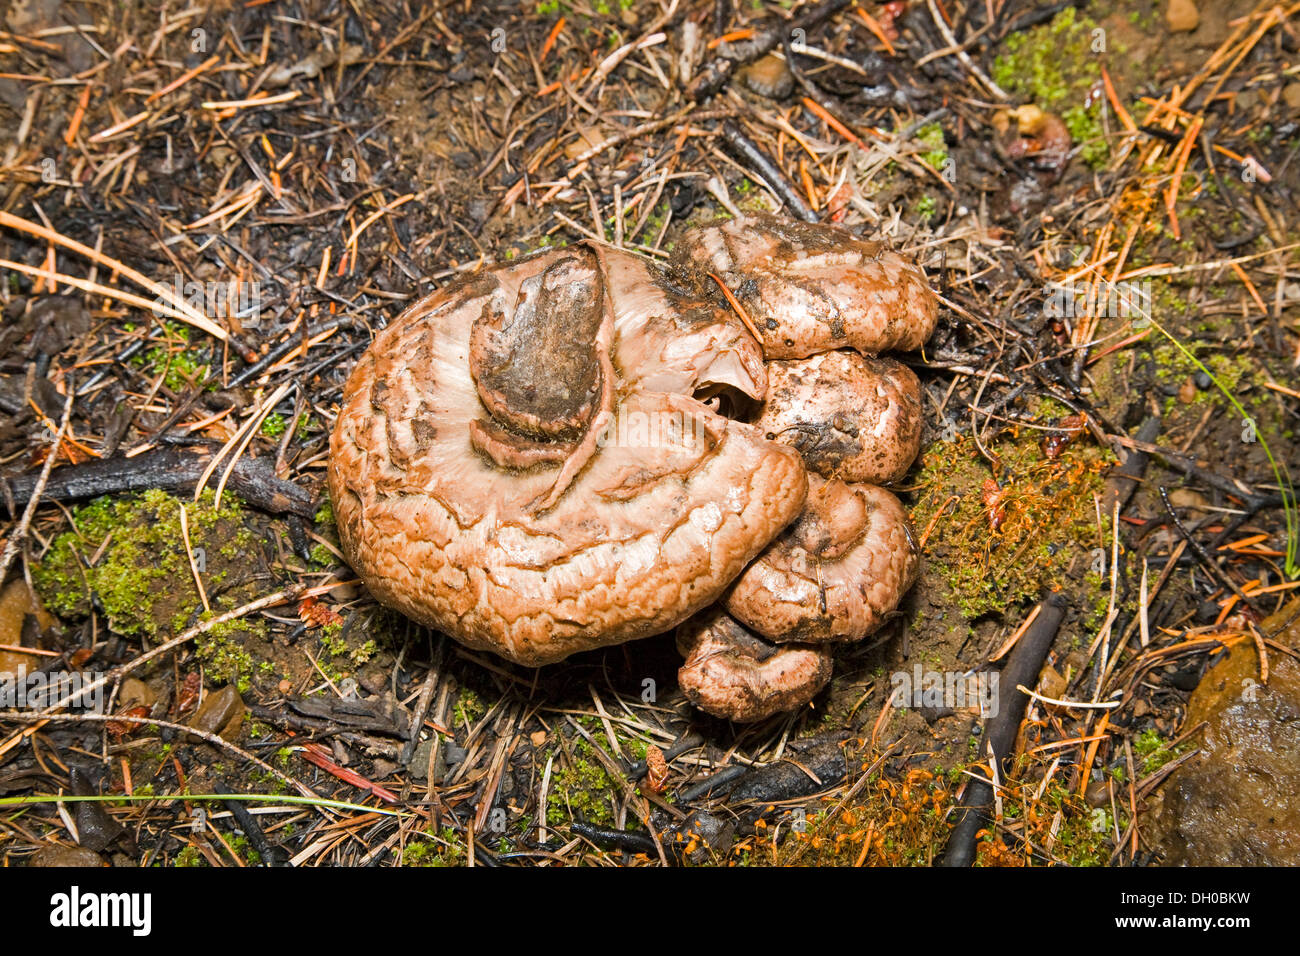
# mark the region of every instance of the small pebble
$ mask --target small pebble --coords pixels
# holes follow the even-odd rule
[[[136,707],[151,707],[156,700],[156,695],[149,685],[137,678],[129,677],[123,680],[119,696],[120,707],[124,710]]]
[[[740,73],[741,82],[753,92],[768,99],[779,100],[789,95],[793,90],[794,78],[785,60],[773,54],[769,54],[743,68]]]
[[[1040,693],[1050,698],[1060,699],[1064,696],[1068,683],[1063,675],[1050,665],[1044,667],[1040,679]]]
[[[1199,24],[1200,20],[1199,12],[1193,0],[1170,0],[1166,13],[1166,21],[1171,32],[1189,32],[1195,30]]]
[[[419,780],[428,780],[430,768],[430,759],[433,754],[434,743],[437,739],[436,735],[421,741],[414,751],[408,768],[413,778]],[[440,768],[434,766],[435,778],[439,775]],[[435,779],[435,783],[439,782]]]
[[[71,847],[51,845],[38,850],[28,862],[28,866],[41,868],[86,867],[105,867],[105,862],[97,853],[80,847]]]
[[[199,709],[190,722],[190,726],[205,733],[214,734],[231,741],[239,734],[245,714],[245,705],[237,689],[232,684],[222,688],[207,695]],[[194,738],[195,743],[202,738]]]

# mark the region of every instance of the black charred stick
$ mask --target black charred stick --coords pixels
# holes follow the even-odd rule
[[[255,378],[281,358],[322,333],[341,326],[351,326],[352,318],[344,316],[326,321],[308,329],[301,336],[290,336],[275,346],[264,356],[258,357],[232,378],[227,387],[232,388],[250,381]]]
[[[765,805],[812,795],[837,785],[847,776],[848,764],[842,741],[829,738],[797,752],[792,749],[781,761],[759,768],[751,768],[728,795],[729,804],[748,803]]]
[[[133,458],[119,457],[95,460],[53,469],[42,496],[56,500],[71,500],[157,489],[174,493],[192,491],[212,458],[211,453],[186,451],[179,449],[162,449],[142,454]],[[314,497],[303,488],[277,477],[267,461],[240,456],[227,483],[231,491],[258,509],[271,513],[291,513],[310,519],[314,513]],[[37,479],[36,474],[25,474],[0,482],[10,494],[0,496],[10,508],[23,508],[31,498]]]
[[[1171,145],[1176,145],[1181,143],[1182,137],[1156,126],[1145,124],[1139,127],[1140,131],[1154,138]]]
[[[266,867],[286,866],[288,854],[283,848],[272,844],[244,801],[236,800],[222,800],[223,805],[229,810],[252,847],[259,855]],[[221,778],[217,778],[213,785],[213,791],[218,794],[227,795],[236,795]]]
[[[1063,595],[1053,593],[1042,602],[1040,612],[1014,647],[999,677],[998,688],[999,711],[987,722],[982,739],[981,753],[986,754],[991,749],[1002,780],[1009,774],[1016,736],[1030,699],[1019,687],[1033,687],[1036,683],[1047,653],[1054,641],[1068,605]],[[957,810],[957,820],[938,865],[946,867],[964,867],[973,865],[977,834],[989,821],[989,809],[993,800],[992,784],[982,780],[970,780]]]
[[[727,786],[748,773],[749,768],[743,765],[733,765],[720,770],[679,793],[678,798],[682,804],[687,804],[708,794],[713,790]]]
[[[1137,448],[1127,449],[1123,462],[1111,471],[1105,481],[1102,499],[1102,514],[1110,517],[1117,503],[1122,513],[1141,480],[1150,461],[1150,454]],[[1159,435],[1162,423],[1160,418],[1152,416],[1144,420],[1136,432],[1136,440],[1145,443],[1153,443]]]
[[[646,832],[614,830],[579,821],[570,825],[570,832],[606,849],[615,849],[635,853],[643,853],[654,856],[658,851],[653,839]]]
[[[719,92],[728,82],[735,69],[768,53],[780,43],[783,37],[797,29],[808,31],[849,4],[849,0],[827,0],[792,23],[772,27],[759,31],[749,40],[726,44],[727,52],[714,58],[703,66],[687,91],[688,99],[695,101],[704,100]]]
[[[749,167],[765,181],[799,219],[809,223],[819,222],[817,214],[809,208],[779,166],[731,120],[726,120],[722,126],[723,142],[728,151],[737,159]]]
[[[1163,504],[1175,527],[1194,552],[1198,559],[1217,580],[1235,594],[1255,621],[1260,621],[1263,617],[1255,607],[1251,600],[1196,539],[1192,535],[1179,518],[1168,495],[1167,489],[1161,485],[1159,492]]]

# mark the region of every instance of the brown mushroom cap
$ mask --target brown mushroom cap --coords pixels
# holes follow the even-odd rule
[[[840,350],[796,360],[775,361],[768,364],[768,391],[755,424],[768,438],[784,442],[798,449],[807,465],[822,476],[852,482],[888,484],[903,478],[920,450],[922,419],[919,381],[910,368],[891,358],[864,357],[854,352]]]
[[[712,715],[740,722],[752,722],[808,704],[829,680],[832,672],[832,656],[828,648],[811,645],[774,645],[750,633],[740,623],[716,607],[684,623],[678,630],[677,647],[686,660],[679,670],[679,686],[694,705]]]
[[[919,268],[880,246],[836,229],[758,216],[689,232],[667,273],[628,253],[589,243],[550,252],[465,278],[413,305],[379,336],[351,374],[333,433],[328,479],[344,554],[377,599],[463,643],[529,666],[555,662],[573,653],[678,629],[681,686],[698,707],[719,716],[746,722],[805,705],[830,680],[831,654],[825,642],[859,640],[884,622],[916,575],[918,560],[902,505],[876,484],[898,479],[916,454],[920,428],[919,386],[909,369],[873,353],[921,346],[934,327],[938,305]],[[718,415],[704,402],[729,391],[762,403],[753,426]],[[733,294],[731,302],[719,293],[714,276]]]
[[[874,485],[847,483],[810,474],[808,499],[803,512],[740,577],[724,602],[728,611],[753,630],[774,642],[858,641],[876,630],[896,608],[918,573],[918,557],[905,511],[895,495]]]
[[[553,253],[463,280],[417,303],[378,336],[350,376],[331,441],[329,486],[345,556],[378,600],[469,645],[530,666],[553,662],[579,651],[667,631],[712,601],[799,511],[806,493],[805,468],[795,452],[741,423],[716,415],[689,394],[698,387],[728,387],[763,394],[757,348],[735,318],[712,310],[684,318],[671,313],[671,289],[628,299],[627,286],[655,290],[657,281],[645,265],[635,284],[606,283],[601,336],[614,329],[611,353],[599,382],[617,368],[617,381],[608,383],[612,404],[589,421],[582,435],[555,442],[496,417],[482,404],[471,358],[473,326],[487,316],[514,316],[524,285],[557,263]],[[673,425],[650,430],[651,442],[616,427],[625,418]],[[549,370],[525,349],[514,360],[538,381]],[[589,451],[563,485],[557,483],[581,448]],[[509,385],[527,384],[528,375],[516,373]],[[509,323],[489,319],[498,335]],[[634,267],[619,257],[625,277]],[[510,389],[493,387],[493,400]]]
[[[891,349],[916,350],[930,337],[937,321],[937,299],[917,266],[881,245],[829,226],[784,221],[760,214],[690,231],[679,243],[674,255],[682,268],[697,275],[716,274],[740,301],[762,336],[763,352],[767,359],[800,358],[834,349],[851,348],[868,355]]]

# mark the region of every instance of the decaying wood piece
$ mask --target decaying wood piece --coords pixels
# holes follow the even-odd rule
[[[999,705],[997,713],[986,723],[980,746],[980,753],[989,757],[997,768],[1000,781],[1010,772],[1016,737],[1030,698],[1020,687],[1035,687],[1043,663],[1064,618],[1069,603],[1062,594],[1054,593],[1042,601],[1041,610],[1013,648],[999,678]],[[992,783],[981,779],[971,779],[956,812],[956,821],[938,865],[948,867],[964,867],[974,864],[977,833],[989,823],[989,812],[994,793]]]
[[[131,458],[98,459],[53,469],[44,488],[43,497],[62,501],[159,489],[170,492],[191,492],[212,460],[211,452],[197,452],[180,449],[159,449]],[[315,497],[299,486],[276,476],[268,460],[242,456],[236,461],[228,483],[229,488],[253,506],[269,513],[287,513],[310,519],[315,511]],[[30,501],[38,477],[28,473],[0,482],[0,502],[7,507],[20,508]]]

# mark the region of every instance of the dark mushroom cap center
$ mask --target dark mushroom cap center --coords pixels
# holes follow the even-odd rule
[[[501,311],[487,309],[473,323],[470,342],[470,369],[481,400],[493,418],[526,436],[548,439],[571,439],[581,434],[594,415],[600,398],[601,370],[595,345],[605,307],[605,286],[597,258],[589,249],[576,249],[522,283],[514,308]]]

